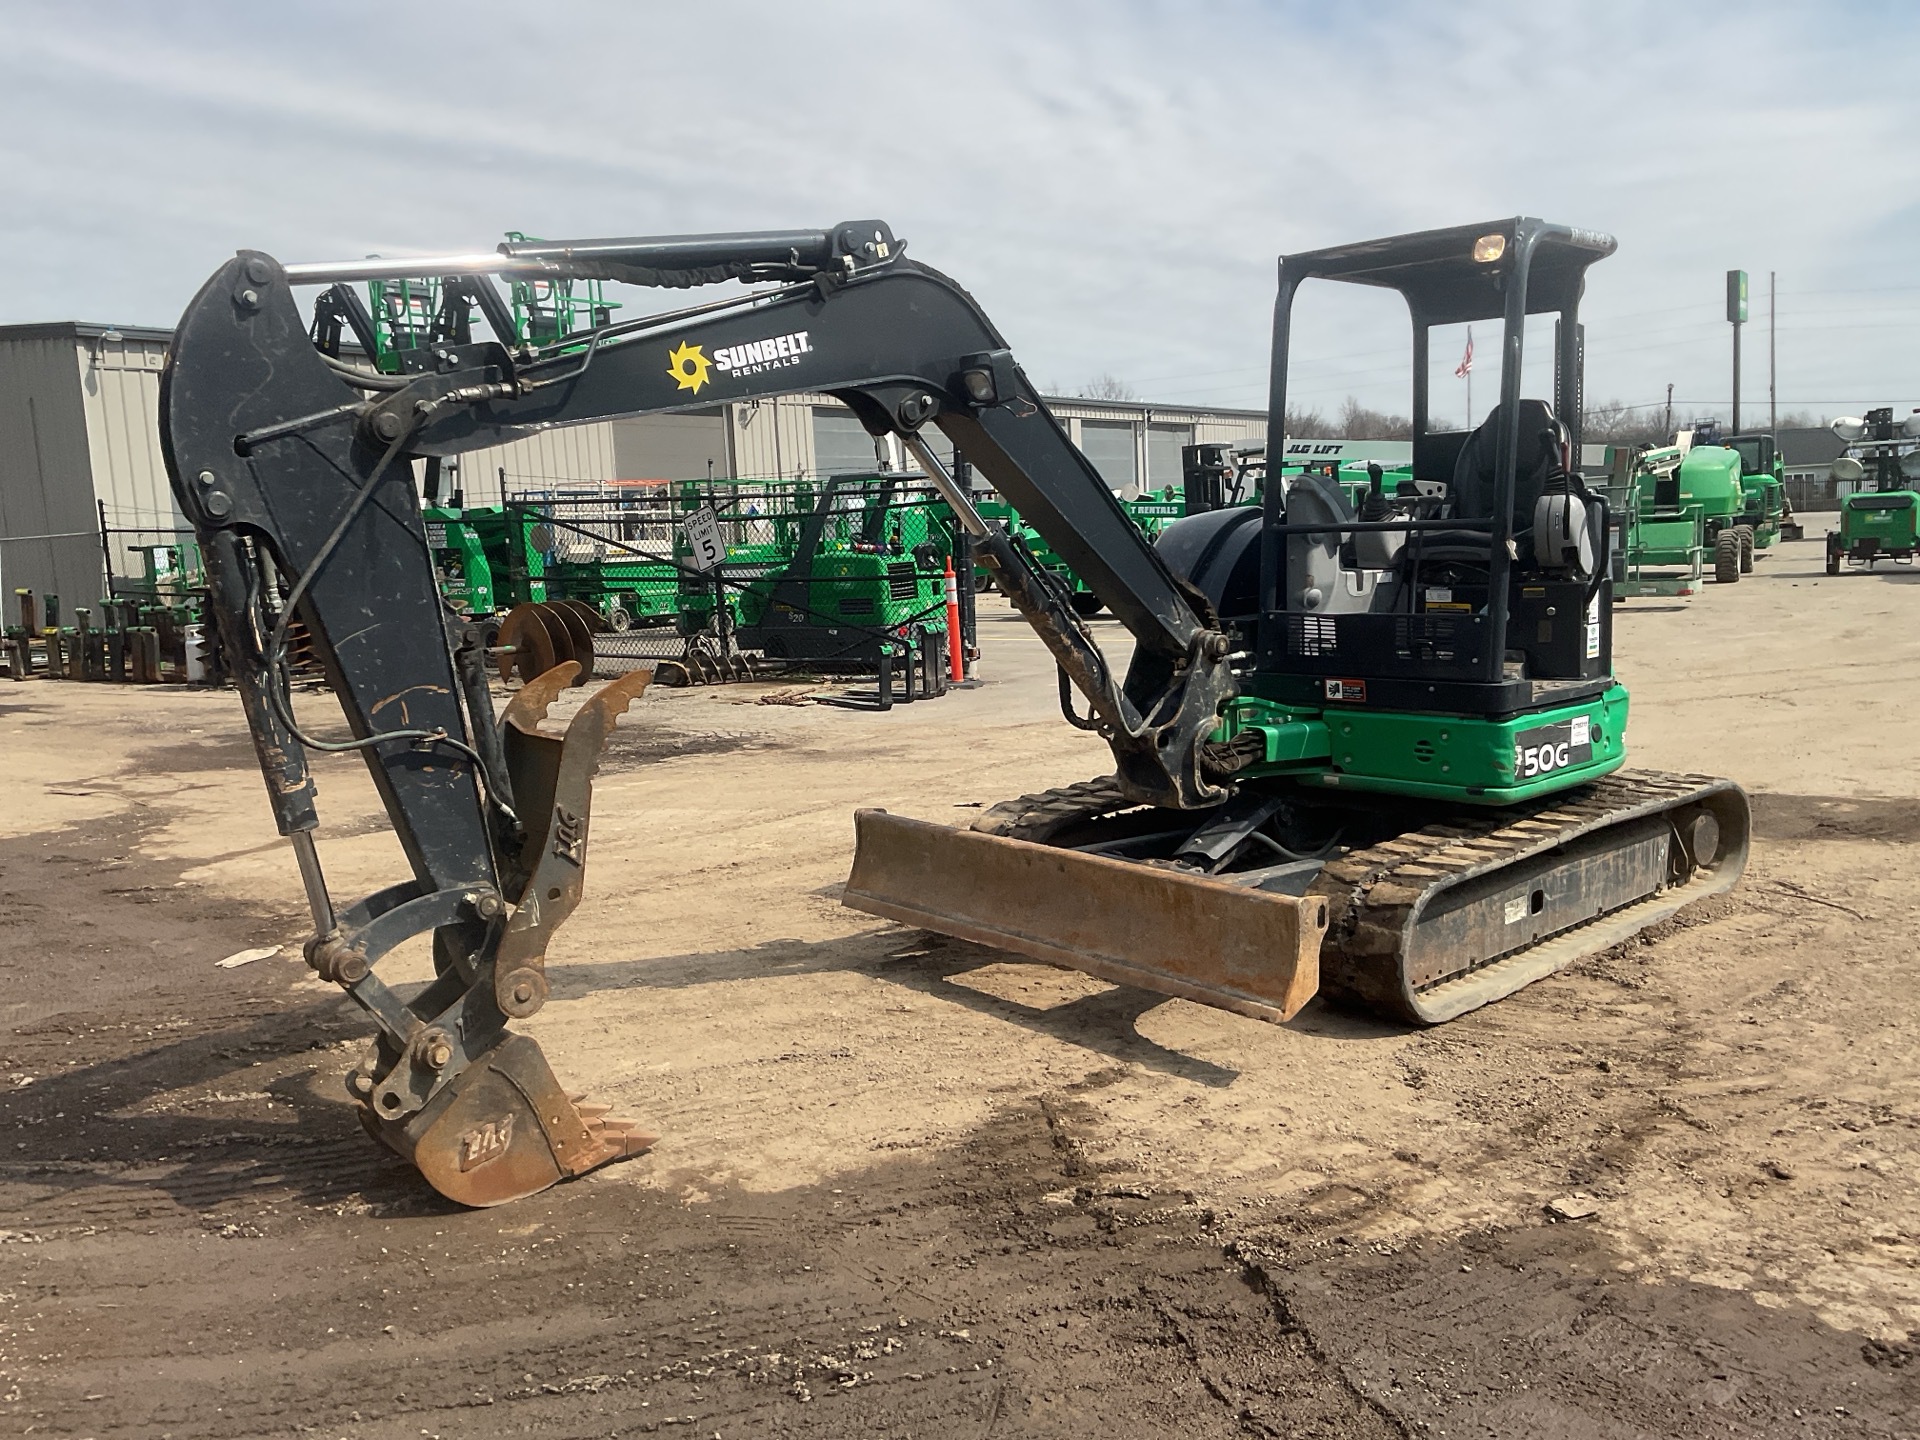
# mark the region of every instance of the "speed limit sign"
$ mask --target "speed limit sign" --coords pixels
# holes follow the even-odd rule
[[[713,571],[726,557],[726,548],[722,538],[720,522],[717,513],[711,505],[703,505],[687,515],[684,524],[684,532],[691,554],[691,565],[702,573]]]

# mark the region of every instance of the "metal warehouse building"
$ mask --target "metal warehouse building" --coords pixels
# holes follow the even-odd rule
[[[155,432],[159,374],[170,331],[70,323],[0,327],[0,581],[10,622],[15,616],[10,593],[19,588],[62,595],[69,604],[91,605],[104,591],[102,525],[165,531],[185,527],[172,502]]]
[[[157,421],[159,380],[170,330],[62,322],[0,327],[0,595],[12,620],[15,590],[59,595],[67,608],[95,603],[107,590],[107,571],[126,573],[129,549],[163,543],[188,527],[174,505],[159,448]],[[850,412],[827,395],[801,395],[558,429],[459,457],[458,484],[468,505],[495,504],[508,496],[574,490],[615,482],[785,478],[872,470],[877,462],[874,443]],[[1125,495],[1180,482],[1180,448],[1188,443],[1260,441],[1265,437],[1265,413],[1052,397],[1047,402],[1113,489]],[[896,447],[887,459],[905,469]]]

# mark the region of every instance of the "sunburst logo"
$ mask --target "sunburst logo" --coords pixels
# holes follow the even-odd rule
[[[679,347],[670,352],[668,374],[676,380],[678,388],[696,393],[709,381],[710,362],[706,357],[701,346],[683,342]]]

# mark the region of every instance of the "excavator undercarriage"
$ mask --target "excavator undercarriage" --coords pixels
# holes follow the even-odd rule
[[[968,830],[860,810],[847,903],[864,911],[1274,1022],[1321,993],[1417,1024],[1443,1021],[1510,992],[1738,880],[1748,848],[1747,800],[1731,781],[1623,770],[1626,696],[1611,675],[1605,512],[1570,465],[1578,445],[1543,402],[1519,399],[1520,330],[1531,311],[1560,314],[1559,410],[1577,415],[1576,306],[1587,266],[1613,249],[1610,237],[1522,218],[1285,258],[1276,314],[1270,455],[1285,453],[1287,307],[1301,278],[1334,278],[1399,289],[1416,318],[1414,487],[1352,509],[1334,488],[1270,473],[1253,505],[1175,521],[1150,543],[1046,407],[973,299],[871,220],[817,231],[505,245],[496,253],[293,266],[244,250],[210,279],[181,321],[162,382],[162,440],[176,497],[199,533],[215,610],[279,827],[292,843],[316,927],[308,961],[369,1013],[378,1035],[346,1083],[366,1128],[459,1203],[497,1205],[648,1147],[654,1139],[564,1089],[535,1041],[508,1028],[545,1004],[547,945],[583,897],[593,774],[606,735],[654,676],[643,670],[589,691],[593,622],[564,604],[525,607],[500,622],[452,612],[437,592],[413,467],[560,425],[805,391],[835,395],[876,435],[896,434],[946,500],[999,589],[1054,656],[1065,718],[1108,742],[1112,776],[999,804]],[[340,909],[322,871],[309,751],[360,753],[388,810],[410,873]],[[489,276],[582,279],[675,289],[742,280],[748,295],[543,338],[515,334]],[[1430,434],[1423,381],[1428,325],[1493,316],[1508,328],[1500,404],[1473,434]],[[1134,637],[1125,674],[1111,666],[1072,593],[977,508],[926,440],[928,426],[942,432]],[[383,353],[350,286],[410,275],[438,276],[449,307],[398,370],[364,363]],[[346,735],[317,736],[293,710],[287,637],[303,629],[343,711]],[[375,973],[397,945],[430,933],[437,978],[406,995]],[[560,737],[542,723],[561,698],[578,703]],[[322,286],[311,330],[292,292]],[[519,682],[496,720],[491,676]]]
[[[1412,1023],[1436,1024],[1498,999],[1737,883],[1747,852],[1749,821],[1745,797],[1727,780],[1625,770],[1584,789],[1508,810],[1434,810],[1425,823],[1404,807],[1354,807],[1243,791],[1236,804],[1261,822],[1245,829],[1212,817],[1133,806],[1110,777],[1022,797],[993,807],[966,832],[866,809],[857,814],[858,845],[845,903],[863,911],[1262,1019],[1288,1020],[1315,994]]]

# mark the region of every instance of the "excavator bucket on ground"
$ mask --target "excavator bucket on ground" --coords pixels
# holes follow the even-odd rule
[[[562,1088],[536,1040],[498,1026],[481,1045],[468,1045],[465,1065],[430,1093],[420,1108],[398,1115],[405,1097],[391,1079],[379,1084],[379,1042],[349,1079],[366,1129],[414,1164],[437,1191],[459,1203],[480,1208],[518,1199],[609,1162],[642,1153],[658,1139]],[[544,733],[540,724],[555,699],[580,682],[579,663],[569,660],[537,676],[517,690],[500,718],[503,746],[514,794],[529,823],[520,861],[528,879],[504,920],[480,1005],[516,1019],[536,1013],[548,995],[543,959],[552,935],[577,906],[583,894],[592,776],[617,718],[649,684],[650,671],[635,671],[594,691],[574,715],[563,738]],[[455,1053],[449,1022],[417,1017],[411,1049],[415,1072],[444,1070]]]

